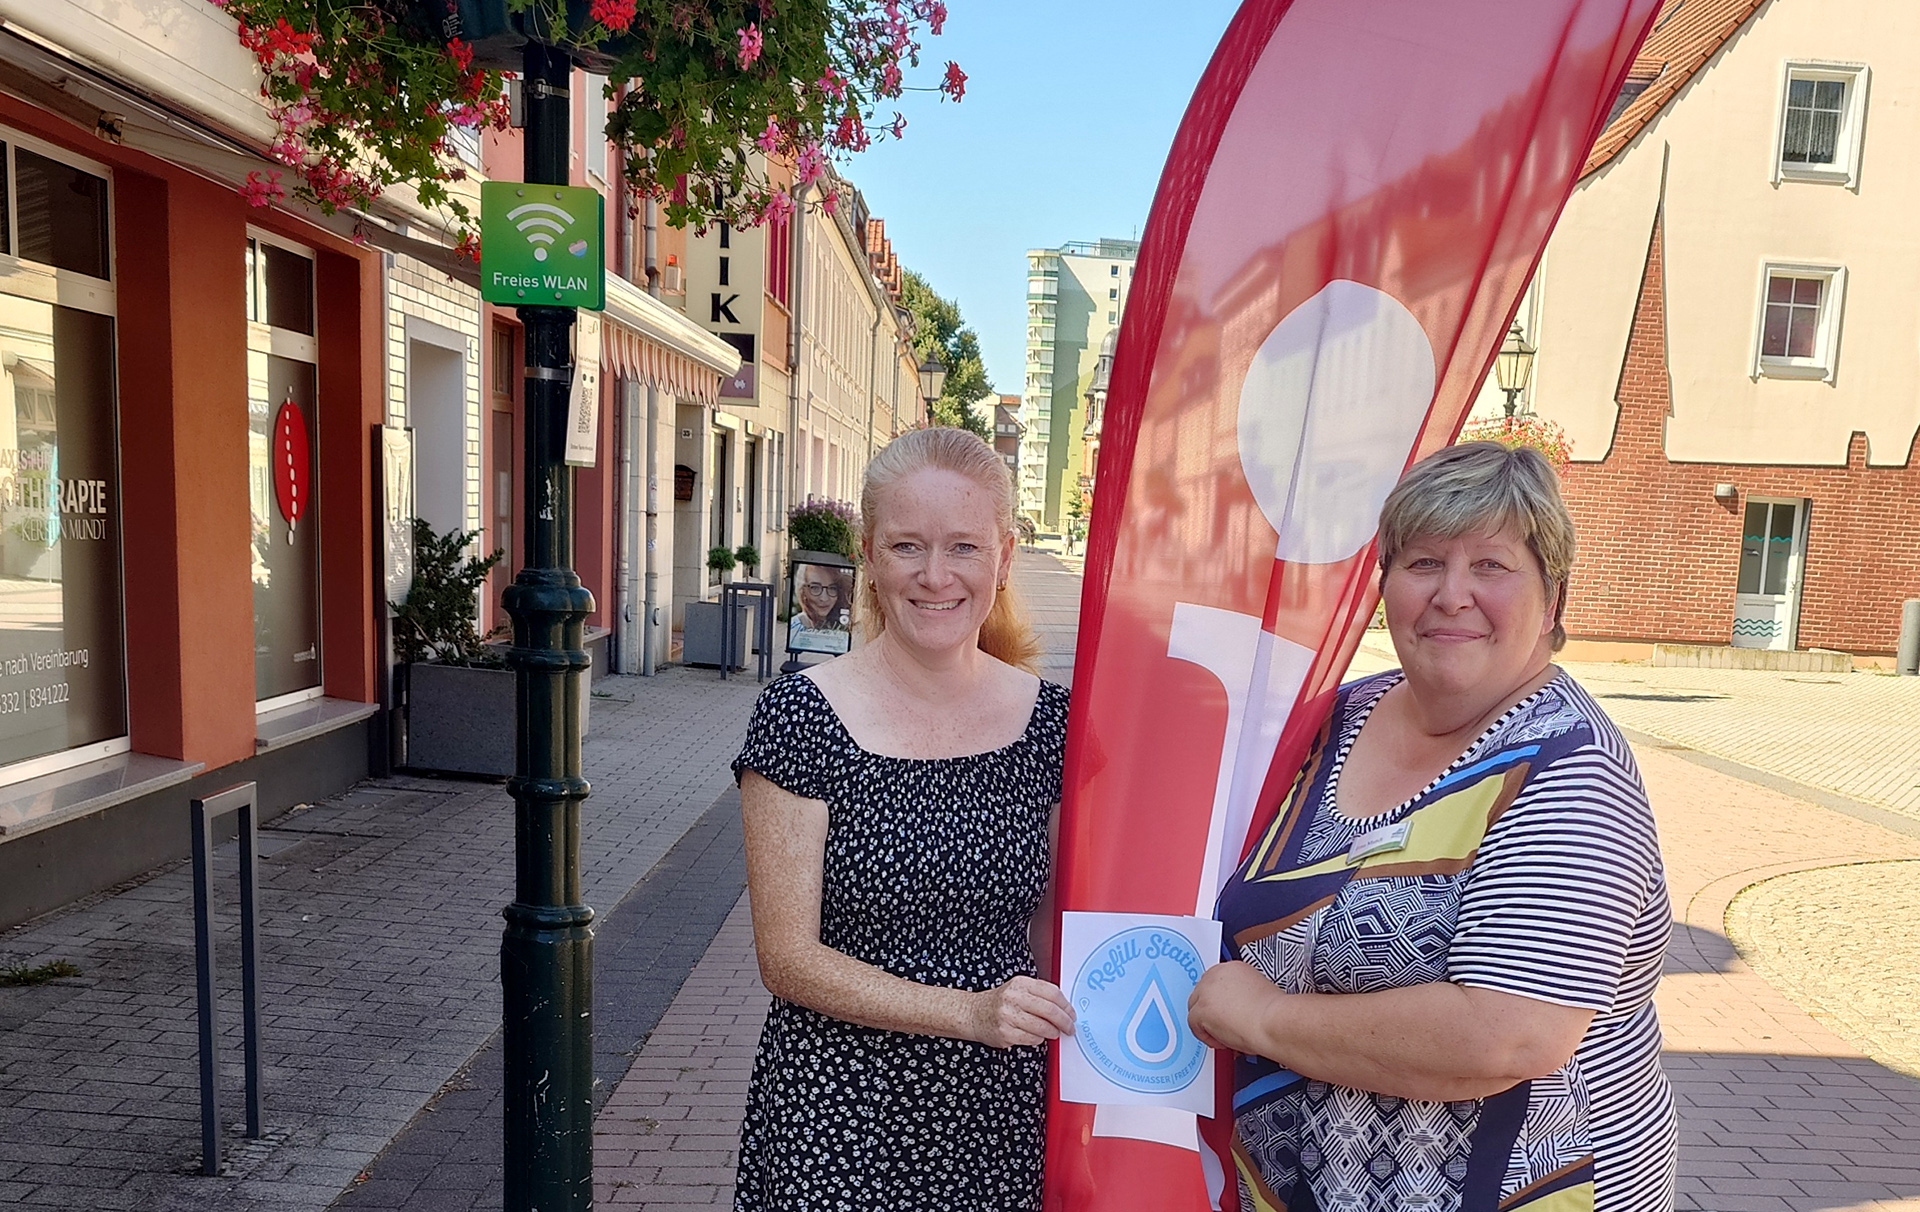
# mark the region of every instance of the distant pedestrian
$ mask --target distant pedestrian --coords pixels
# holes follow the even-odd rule
[[[1537,452],[1472,442],[1416,464],[1385,503],[1379,531],[1386,622],[1403,668],[1347,684],[1280,815],[1221,894],[1217,909],[1234,959],[1207,972],[1191,999],[1190,1023],[1201,1037],[1236,1052],[1234,1113],[1242,1208],[1336,1208],[1372,1212],[1417,1208],[1670,1212],[1675,1202],[1675,1104],[1660,1065],[1661,1035],[1653,1000],[1670,929],[1670,909],[1653,816],[1629,746],[1595,702],[1555,665],[1576,537],[1550,467]]]
[[[735,768],[741,784],[755,939],[763,981],[775,997],[756,1056],[742,1136],[735,1206],[739,1212],[894,1209],[1038,1210],[1046,1103],[1046,1042],[1072,1030],[1073,1012],[1056,985],[1040,978],[1035,943],[1050,942],[1051,839],[1061,788],[1068,692],[1033,673],[1040,646],[1007,589],[1016,542],[1014,489],[1004,462],[979,438],[958,429],[926,429],[896,438],[869,464],[862,496],[865,645],[839,660],[775,682],[761,695]]]

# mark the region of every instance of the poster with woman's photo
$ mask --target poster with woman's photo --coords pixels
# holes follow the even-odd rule
[[[795,562],[791,586],[788,651],[843,654],[850,650],[853,615],[855,573],[853,568],[801,562]]]

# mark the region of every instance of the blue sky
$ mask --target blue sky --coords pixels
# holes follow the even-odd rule
[[[1019,393],[1024,379],[1026,249],[1105,237],[1133,238],[1143,228],[1169,145],[1195,85],[1237,4],[1236,0],[952,0],[944,35],[928,40],[917,82],[932,85],[950,58],[968,74],[966,97],[959,106],[914,93],[899,108],[909,119],[904,140],[880,144],[841,167],[886,226],[901,261],[959,304],[965,321],[979,333],[990,380],[998,392]]]

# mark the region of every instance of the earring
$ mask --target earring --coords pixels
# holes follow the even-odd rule
[[[1003,580],[997,585],[997,591],[1004,592],[1007,588],[1007,582]]]

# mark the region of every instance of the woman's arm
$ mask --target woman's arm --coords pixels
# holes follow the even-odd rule
[[[1207,971],[1189,1001],[1189,1022],[1196,1035],[1209,1045],[1268,1058],[1308,1078],[1350,1088],[1414,1099],[1444,1101],[1484,1098],[1559,1069],[1572,1056],[1593,1018],[1593,1011],[1444,981],[1364,994],[1285,994],[1253,966],[1233,961]]]
[[[790,793],[748,769],[741,782],[744,831],[755,941],[763,983],[775,996],[838,1019],[874,1028],[971,1040],[997,1047],[1036,1044],[1071,1030],[1072,1013],[1063,995],[1051,984],[1020,976],[993,990],[977,993],[921,984],[892,975],[820,943],[819,930],[828,813],[826,804]]]

